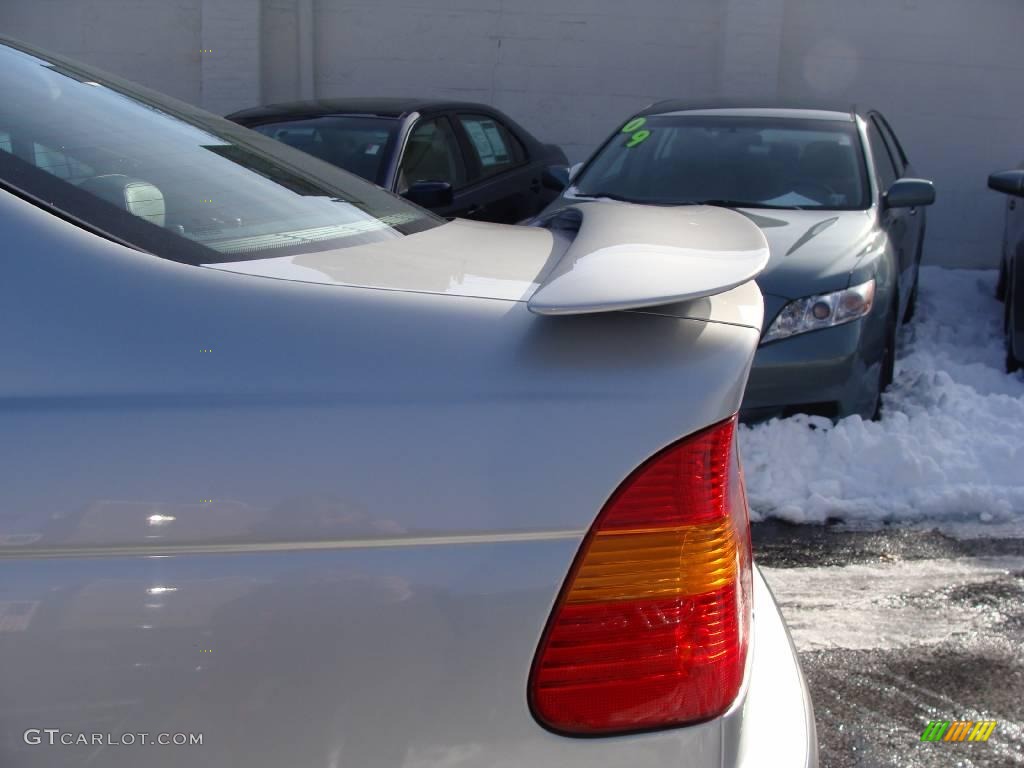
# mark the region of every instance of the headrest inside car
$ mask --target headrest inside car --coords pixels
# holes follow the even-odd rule
[[[158,226],[164,227],[166,209],[163,195],[159,189],[148,182],[121,174],[107,174],[86,179],[78,187]]]

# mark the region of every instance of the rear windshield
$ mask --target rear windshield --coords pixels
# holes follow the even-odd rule
[[[387,160],[392,156],[399,125],[398,119],[361,116],[325,116],[253,125],[253,129],[375,183],[383,185],[388,165]]]
[[[10,46],[0,45],[0,182],[110,236],[161,256],[193,264],[275,257],[365,244],[395,238],[439,225],[443,220],[357,177],[230,122],[124,82],[63,62],[49,61]]]
[[[860,140],[853,121],[744,117],[660,116],[633,119],[625,127],[631,130],[617,134],[599,152],[575,183],[573,193],[584,196],[609,196],[643,203],[676,204],[712,201],[739,207],[839,209],[868,208],[867,182]]]

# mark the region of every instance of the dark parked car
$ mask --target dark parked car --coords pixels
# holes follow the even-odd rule
[[[351,98],[272,105],[233,113],[228,118],[371,181],[441,215],[514,224],[537,213],[558,196],[568,177],[568,160],[558,146],[544,144],[498,110],[483,104],[400,98]]]
[[[998,285],[997,296],[1005,304],[1004,321],[1007,345],[1006,367],[1010,373],[1024,367],[1024,162],[1019,169],[991,174],[987,183],[991,189],[1005,193],[1008,197]]]
[[[585,164],[543,219],[582,200],[601,199],[658,205],[706,204],[737,209],[762,229],[771,249],[771,261],[757,280],[765,301],[764,328],[743,404],[743,417],[752,421],[799,412],[839,418],[854,414],[867,418],[878,415],[881,393],[893,378],[898,324],[913,314],[925,226],[924,207],[934,202],[933,183],[917,179],[904,151],[885,118],[876,111],[847,108],[833,109],[727,103],[695,104],[671,101],[654,104],[625,123]]]

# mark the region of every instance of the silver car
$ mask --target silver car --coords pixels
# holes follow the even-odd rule
[[[768,259],[760,230],[737,213],[710,207],[679,209],[582,203],[550,229],[443,220],[332,166],[219,118],[68,61],[8,42],[0,45],[0,224],[5,246],[0,294],[0,488],[0,763],[4,766],[486,767],[503,766],[806,766],[817,764],[812,708],[787,630],[751,558],[747,506],[735,435],[735,417],[758,340],[763,305],[753,279]]]
[[[765,299],[765,325],[743,404],[743,417],[753,421],[800,412],[839,418],[855,414],[867,419],[878,415],[882,393],[893,377],[899,323],[913,315],[925,230],[925,208],[935,200],[933,183],[918,178],[884,116],[875,110],[802,108],[726,102],[699,103],[669,101],[656,103],[624,123],[582,168],[571,184],[540,218],[555,216],[562,207],[593,199],[611,199],[658,205],[713,204],[741,211],[763,231],[771,247],[771,261],[757,280]]]

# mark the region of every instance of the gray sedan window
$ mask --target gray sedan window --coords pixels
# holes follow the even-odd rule
[[[0,152],[0,180],[10,188],[100,232],[167,258],[194,264],[271,257],[371,243],[417,232],[444,221],[350,174],[248,130],[185,105],[70,64],[46,60],[28,52],[0,44],[0,137],[7,152]]]
[[[740,207],[834,209],[861,209],[867,207],[865,168],[860,140],[853,122],[750,117],[683,117],[666,115],[635,118],[605,144],[575,182],[576,195],[620,198],[640,203],[677,204],[713,201]]]
[[[518,161],[515,140],[497,120],[487,116],[460,114],[459,119],[469,139],[470,145],[476,157],[481,177],[488,177],[505,171],[515,166]]]
[[[394,150],[399,123],[397,119],[360,116],[328,116],[292,119],[253,126],[254,130],[319,158],[377,184],[383,184],[389,160]]]
[[[440,181],[449,183],[455,190],[465,185],[466,174],[457,138],[447,119],[442,117],[422,121],[416,125],[408,139],[400,165],[397,189],[402,193],[406,192],[411,185],[421,181]]]

